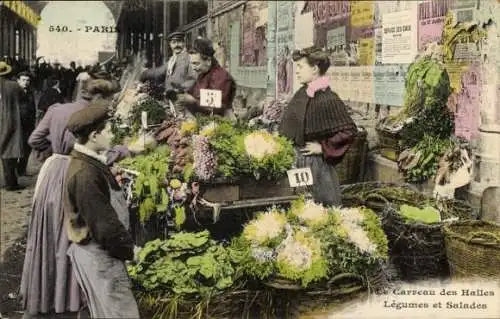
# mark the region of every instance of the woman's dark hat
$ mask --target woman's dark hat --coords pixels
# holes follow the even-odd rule
[[[194,51],[206,56],[213,57],[215,53],[212,42],[209,40],[204,38],[198,37],[200,38],[195,39],[193,44],[193,48],[192,51]]]
[[[172,32],[167,38],[168,41],[175,40],[185,40],[185,33],[181,32]]]
[[[92,127],[109,119],[110,118],[110,114],[108,106],[109,102],[101,101],[97,101],[79,111],[75,112],[70,118],[66,126],[67,130],[76,135],[87,130]]]

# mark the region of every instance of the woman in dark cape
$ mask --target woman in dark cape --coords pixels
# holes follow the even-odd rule
[[[329,79],[325,75],[330,65],[328,54],[320,49],[314,47],[294,52],[292,58],[296,65],[296,73],[298,80],[303,86],[295,93],[283,115],[279,130],[280,134],[292,140],[296,149],[296,168],[311,168],[314,183],[311,187],[313,198],[316,202],[330,206],[337,206],[341,204],[341,196],[338,178],[334,167],[342,158],[354,140],[357,130],[355,123],[349,114],[348,109],[336,93],[332,91],[329,85]]]

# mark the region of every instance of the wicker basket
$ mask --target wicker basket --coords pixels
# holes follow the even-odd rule
[[[416,223],[406,223],[394,205],[387,205],[384,210],[382,215],[382,225],[389,242],[389,253],[391,257],[391,261],[395,266],[401,279],[410,281],[434,278],[444,278],[449,276],[449,268],[446,256],[444,237],[442,229],[443,223],[428,224]]]
[[[387,203],[387,199],[377,198],[374,196],[370,196],[370,193],[382,188],[389,188],[406,189],[409,191],[413,191],[417,192],[416,188],[409,184],[405,184],[386,182],[381,182],[376,181],[372,182],[366,182],[343,185],[341,185],[342,198],[342,202],[344,206],[352,207],[357,206],[365,206],[377,212],[383,211]]]
[[[367,135],[367,131],[363,127],[359,127],[360,129],[358,133],[354,142],[343,157],[341,162],[335,166],[335,169],[339,179],[340,184],[347,184],[359,182],[361,180],[363,180],[364,171],[368,149]]]
[[[430,205],[436,207],[442,214],[443,219],[453,218],[455,217],[464,220],[473,220],[478,219],[479,215],[478,210],[473,209],[469,203],[460,200],[452,199],[443,199],[437,200],[422,193],[415,187],[410,184],[404,184],[384,182],[366,182],[346,185],[341,186],[343,206],[365,206],[377,212],[383,211],[387,203],[392,204],[397,206],[403,204],[418,206]],[[399,191],[400,193],[389,194],[382,196],[379,189],[391,189]],[[405,196],[400,194],[404,192]]]
[[[446,249],[452,277],[455,278],[467,277],[500,278],[500,226],[495,225],[484,221],[464,221],[448,225],[444,228],[446,244]]]
[[[378,134],[379,142],[380,152],[382,156],[393,161],[397,161],[397,159],[400,153],[400,149],[399,144],[400,137],[399,133],[394,133],[383,130],[379,128],[376,128],[377,136]]]

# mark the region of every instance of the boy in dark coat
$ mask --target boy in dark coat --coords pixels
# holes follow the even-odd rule
[[[113,135],[108,117],[108,101],[93,104],[73,114],[67,123],[67,129],[76,136],[79,142],[75,143],[65,181],[66,189],[64,199],[68,236],[73,243],[68,250],[75,274],[88,302],[88,307],[92,318],[139,318],[138,308],[130,287],[130,283],[124,261],[133,259],[134,253],[134,244],[129,231],[129,211],[124,195],[106,163],[105,151],[110,149]]]

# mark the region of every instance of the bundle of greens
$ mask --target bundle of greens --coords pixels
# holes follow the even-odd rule
[[[207,297],[230,288],[237,279],[235,266],[228,250],[210,239],[209,231],[195,233],[176,233],[169,239],[162,241],[158,239],[147,243],[137,254],[135,262],[128,266],[128,274],[139,289],[146,290],[150,293],[159,292],[163,297],[190,298],[199,299]]]
[[[451,93],[451,88],[448,74],[443,64],[431,56],[424,56],[409,66],[405,84],[404,107],[399,114],[384,119],[377,125],[383,130],[393,131],[396,129],[400,137],[399,146],[400,156],[398,160],[399,166],[407,181],[415,183],[422,183],[436,174],[440,157],[444,154],[447,147],[446,141],[452,135],[454,127],[454,118],[447,106],[448,98]]]
[[[371,210],[364,208],[355,208],[345,209],[324,207],[311,201],[307,201],[302,198],[292,203],[291,208],[285,212],[274,208],[259,215],[244,228],[243,234],[232,242],[232,249],[240,252],[240,264],[243,272],[248,276],[262,280],[276,278],[283,278],[298,283],[303,287],[307,287],[313,283],[320,282],[344,273],[354,274],[363,277],[372,270],[379,266],[381,261],[387,258],[388,244],[379,219]]]
[[[157,125],[162,123],[166,119],[167,115],[166,111],[163,105],[155,99],[151,97],[147,97],[137,102],[132,108],[129,113],[128,121],[131,128],[131,133],[136,134],[141,128],[141,122],[142,112],[147,112],[147,117],[148,125]]]
[[[133,186],[133,191],[135,199],[139,204],[139,220],[143,223],[149,219],[154,213],[166,211],[169,200],[169,196],[164,185],[167,177],[168,169],[168,161],[170,152],[168,147],[161,146],[145,154],[123,160],[118,164],[122,167],[139,173],[139,175],[134,177]]]
[[[398,159],[398,166],[401,172],[402,171],[406,181],[412,183],[421,183],[436,175],[439,166],[439,162],[444,154],[454,147],[453,141],[449,139],[444,139],[430,135],[425,134],[421,140],[416,145],[411,148],[407,149],[401,153]]]
[[[447,107],[448,98],[451,93],[450,80],[447,72],[442,63],[430,57],[422,57],[409,66],[405,82],[405,93],[403,109],[397,115],[388,117],[384,119],[379,123],[379,127],[388,129],[390,131],[396,126],[402,137],[401,144],[401,150],[415,146],[422,138],[426,134],[442,138],[447,138],[453,133],[453,118]]]
[[[112,144],[115,145],[119,145],[123,144],[124,139],[127,137],[131,135],[131,131],[129,127],[124,122],[120,117],[113,117],[111,120],[112,129],[113,137]]]

